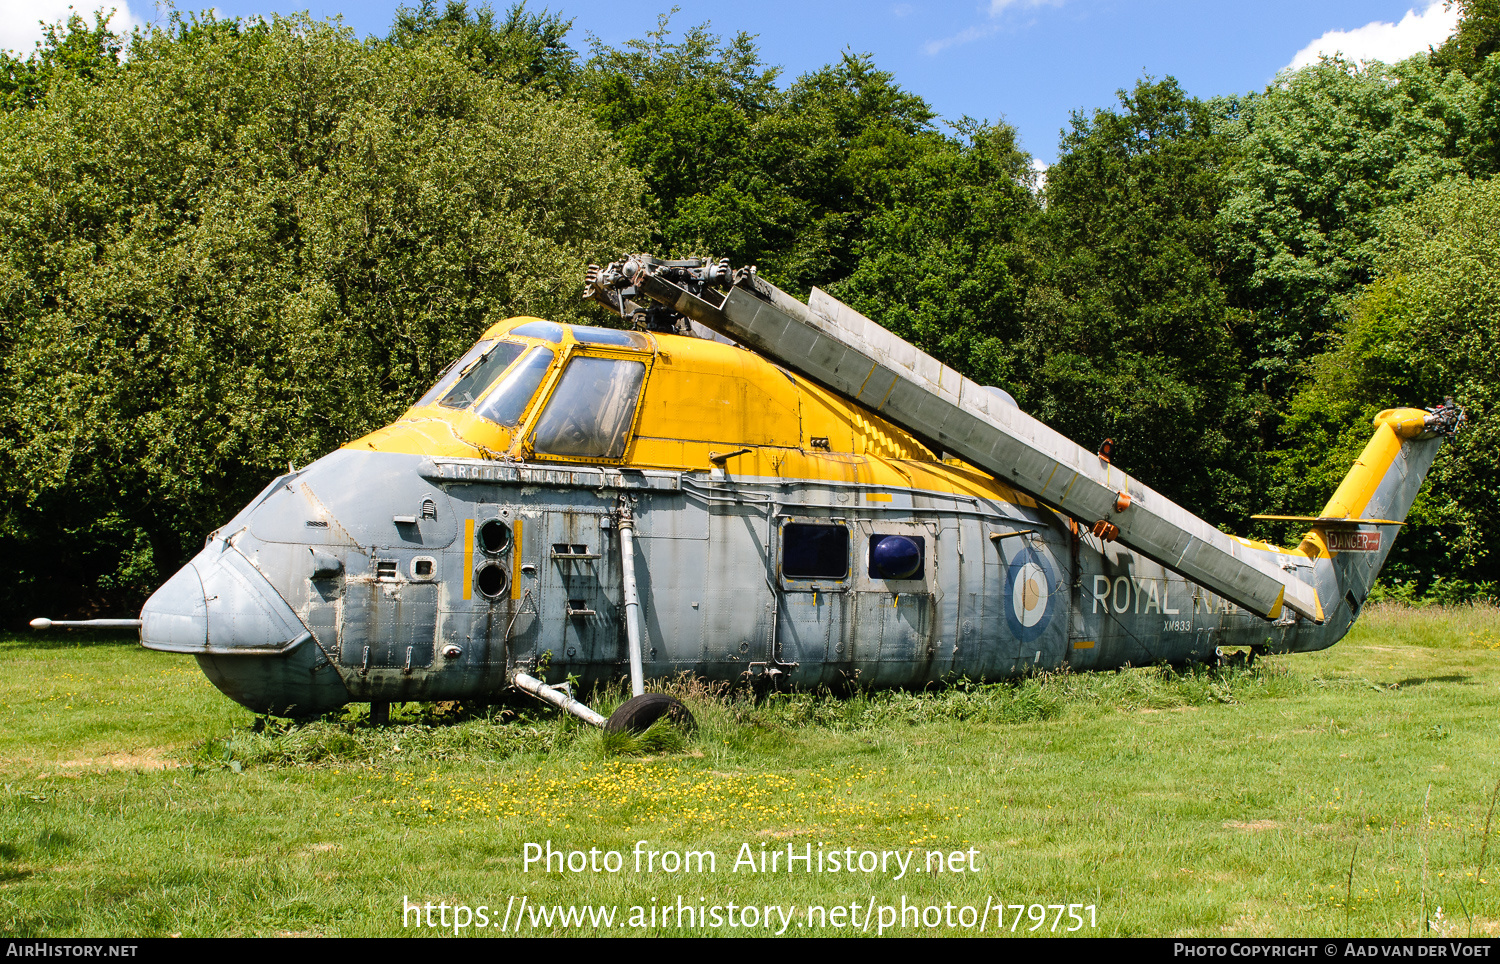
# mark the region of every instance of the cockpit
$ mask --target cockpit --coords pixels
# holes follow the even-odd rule
[[[409,433],[432,434],[420,427],[435,420],[450,424],[449,443],[457,439],[491,456],[509,452],[517,438],[527,438],[527,454],[558,460],[622,461],[654,348],[650,336],[639,332],[568,325],[534,319],[516,319],[494,327],[449,368],[397,423],[379,432],[382,449]]]
[[[937,462],[929,449],[874,414],[856,409],[744,349],[714,340],[516,318],[494,325],[397,421],[349,444],[351,448],[424,455],[435,458],[480,458],[695,471],[730,471],[744,476],[823,472],[853,479],[868,473],[863,456],[923,463]],[[910,466],[900,478],[911,485]]]

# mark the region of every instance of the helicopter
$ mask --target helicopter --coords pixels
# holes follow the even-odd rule
[[[1113,466],[1109,443],[1091,452],[1027,415],[1004,390],[974,383],[817,288],[804,304],[748,269],[706,259],[669,261],[638,254],[588,272],[584,294],[629,327],[592,327],[521,316],[494,324],[396,421],[272,481],[147,601],[137,622],[144,647],[193,656],[218,689],[255,712],[300,718],[367,701],[375,723],[387,720],[390,702],[483,699],[514,686],[600,727],[638,729],[663,716],[690,721],[680,702],[644,690],[644,679],[680,675],[801,687],[921,687],[960,677],[986,681],[1039,672],[1209,660],[1228,647],[1256,655],[1319,651],[1339,641],[1356,619],[1440,445],[1466,418],[1455,403],[1380,412],[1372,439],[1319,516],[1262,516],[1310,523],[1300,545],[1288,549],[1225,534]],[[572,692],[628,676],[633,696],[607,721]]]

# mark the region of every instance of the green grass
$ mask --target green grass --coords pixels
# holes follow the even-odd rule
[[[124,639],[80,634],[0,637],[0,928],[14,935],[387,935],[430,931],[403,926],[403,901],[487,907],[497,920],[511,901],[630,908],[665,904],[799,907],[788,934],[848,934],[834,927],[808,929],[808,905],[884,905],[1093,904],[1097,935],[1496,935],[1500,930],[1500,817],[1491,810],[1500,778],[1500,609],[1371,608],[1349,639],[1324,654],[1263,660],[1252,669],[1052,675],[1001,685],[957,685],[939,692],[754,697],[683,682],[671,688],[688,702],[700,725],[692,735],[659,729],[631,739],[610,738],[534,704],[395,707],[391,727],[369,728],[363,706],[308,725],[259,720],[214,691],[191,661],[143,650]],[[734,873],[737,854],[833,850],[974,853],[978,868],[942,873]],[[522,862],[526,842],[622,854],[621,872],[549,872]],[[713,851],[714,873],[633,872],[636,841],[649,851]],[[745,928],[648,925],[608,932],[746,934]],[[906,937],[970,932],[946,925],[891,930]],[[537,932],[597,934],[592,927],[537,926]],[[595,698],[606,713],[621,693]]]

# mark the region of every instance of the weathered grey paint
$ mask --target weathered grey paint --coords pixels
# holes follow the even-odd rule
[[[342,450],[275,480],[148,601],[141,614],[141,640],[149,648],[194,655],[217,687],[253,710],[289,715],[311,715],[349,702],[484,698],[524,674],[552,685],[576,675],[585,687],[626,675],[619,509],[624,499],[634,515],[633,565],[640,594],[642,668],[648,678],[684,673],[715,680],[767,678],[796,685],[919,686],[956,678],[995,679],[1066,667],[1082,670],[1210,658],[1220,646],[1250,646],[1261,652],[1310,652],[1336,643],[1356,618],[1395,535],[1386,528],[1379,552],[1339,552],[1318,558],[1257,548],[1176,518],[1179,510],[1129,479],[1130,493],[1152,510],[1113,515],[1146,549],[1098,540],[1046,506],[842,482],[539,464]],[[1036,460],[1073,468],[1095,490],[1103,484],[1077,446],[1066,450],[999,397],[962,382],[906,344],[887,337],[874,358],[831,343],[808,346],[833,386],[856,357],[862,380],[879,373],[906,419],[932,438],[957,438],[952,420],[972,408],[1009,428],[991,438],[990,465],[1001,478],[1042,478]],[[1442,441],[1431,435],[1406,442],[1366,508],[1366,518],[1404,519]],[[786,527],[809,524],[843,527],[849,547],[846,571],[819,578],[789,576],[784,565]],[[725,303],[741,318],[766,310],[818,337],[837,311],[825,302],[823,322],[774,288],[767,303],[734,288]],[[873,538],[904,535],[922,546],[923,566],[909,579],[874,576],[867,557]],[[1205,582],[1266,611],[1267,581],[1304,595],[1273,622],[1204,588],[1205,566],[1216,571]],[[481,533],[494,521],[511,533],[503,545],[485,545]],[[1032,446],[1010,465],[993,461],[1019,438]],[[683,291],[682,310],[697,304],[715,307]],[[1207,555],[1177,545],[1185,532]],[[967,419],[968,438],[984,420]],[[1176,570],[1156,560],[1187,560]]]
[[[1067,666],[1080,670],[1210,658],[1218,646],[1254,646],[1265,652],[1309,651],[1332,645],[1349,628],[1388,549],[1318,559],[1264,553],[1265,559],[1290,561],[1331,605],[1321,626],[1292,614],[1274,622],[1256,616],[1117,543],[1103,543],[1050,510],[915,490],[892,502],[865,502],[860,484],[552,468],[340,450],[274,484],[224,528],[143,609],[142,643],[152,648],[194,654],[217,687],[254,710],[296,715],[320,712],[346,702],[478,698],[500,691],[520,671],[555,684],[573,673],[586,685],[623,677],[626,667],[616,513],[620,496],[635,499],[645,675],[688,673],[721,681],[768,675],[796,685],[918,686],[961,677],[992,679]],[[849,570],[842,579],[790,580],[780,571],[782,527],[789,522],[834,522],[849,528]],[[1400,518],[1410,507],[1440,439],[1404,442],[1399,462],[1370,502],[1372,515]],[[925,564],[918,578],[886,581],[869,575],[867,547],[877,533],[922,538]],[[507,523],[522,545],[487,554],[477,535],[491,518]],[[506,588],[492,599],[475,582],[485,564],[506,569]],[[430,576],[417,575],[420,560],[432,561]]]

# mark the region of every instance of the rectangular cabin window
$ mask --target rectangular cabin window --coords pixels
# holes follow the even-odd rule
[[[846,526],[835,524],[787,523],[782,529],[782,575],[789,579],[843,579],[849,572],[849,534]]]
[[[535,454],[576,458],[620,459],[624,455],[628,431],[634,415],[645,373],[645,363],[638,361],[580,355],[569,363],[538,422],[534,438]]]

